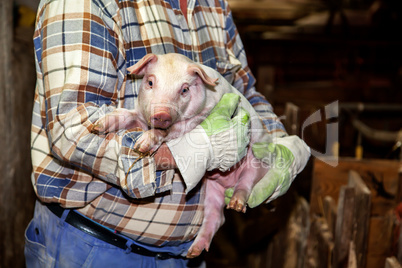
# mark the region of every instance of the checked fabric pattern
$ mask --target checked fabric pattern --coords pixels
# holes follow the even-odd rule
[[[94,121],[119,107],[134,109],[140,81],[127,75],[126,68],[135,63],[148,53],[162,54],[172,52],[181,53],[194,60],[216,69],[247,97],[259,113],[269,132],[285,135],[283,126],[273,113],[270,105],[254,88],[254,79],[248,68],[244,49],[233,22],[230,10],[226,1],[188,0],[188,24],[181,13],[178,1],[80,0],[42,0],[38,9],[34,38],[37,78],[33,113],[31,142],[33,167],[32,180],[36,194],[43,202],[56,202],[67,208],[75,208],[88,217],[139,242],[155,245],[174,245],[194,238],[202,222],[204,190],[202,184],[189,194],[185,196],[184,185],[179,174],[172,171],[156,172],[153,158],[140,159],[130,173],[130,188],[121,187],[128,167],[138,156],[131,149],[132,140],[142,134],[141,130],[126,130],[101,136],[91,133]],[[153,184],[158,194],[154,197],[141,199],[141,185]]]

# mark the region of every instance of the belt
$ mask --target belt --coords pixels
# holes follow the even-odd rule
[[[170,258],[180,258],[179,256],[175,256],[165,252],[154,252],[140,246],[132,244],[128,247],[128,240],[123,237],[116,234],[110,230],[98,224],[78,213],[73,210],[70,210],[65,220],[69,224],[74,227],[94,237],[124,250],[131,248],[131,252],[145,256],[154,257],[158,259],[163,260]],[[46,204],[46,205],[51,212],[60,218],[65,210],[65,209],[56,203]]]

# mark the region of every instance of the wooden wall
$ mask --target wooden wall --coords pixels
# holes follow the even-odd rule
[[[341,263],[348,260],[350,247],[349,242],[354,241],[358,267],[374,268],[383,267],[387,258],[395,254],[397,244],[395,235],[397,222],[396,215],[396,208],[402,199],[401,184],[401,174],[402,162],[395,160],[382,160],[367,159],[359,160],[348,158],[340,158],[336,167],[332,167],[318,159],[314,161],[313,179],[310,202],[310,212],[312,217],[320,215],[324,217],[329,228],[334,246],[332,250],[333,267],[341,267]],[[359,177],[360,184],[351,184],[352,180],[357,181],[355,177]],[[363,193],[369,197],[369,202],[362,199]],[[334,214],[327,212],[334,209]]]
[[[33,32],[31,28],[13,29],[13,1],[0,1],[0,16],[2,20],[0,27],[0,147],[0,238],[0,267],[25,267],[23,251],[24,241],[24,231],[33,214],[34,196],[30,179],[31,164],[30,157],[30,127],[35,78],[32,41]]]
[[[266,33],[245,31],[250,28],[240,26],[250,64],[257,79],[257,89],[264,94],[273,105],[275,111],[279,116],[283,115],[286,103],[291,102],[299,107],[300,125],[311,115],[325,106],[335,101],[339,102],[339,115],[336,119],[339,125],[340,156],[353,157],[358,138],[358,133],[351,123],[351,119],[358,119],[374,129],[395,132],[399,131],[402,125],[402,78],[401,71],[402,53],[400,40],[385,40],[373,39],[370,35],[361,37],[318,34],[279,34],[267,37]],[[380,142],[364,137],[361,142],[364,148],[363,157],[374,158],[394,158],[399,154],[392,154],[392,148],[395,142]],[[326,140],[325,130],[327,121],[323,120],[304,129],[304,138],[307,144],[319,152],[325,152]],[[377,108],[373,110],[346,109],[347,104],[363,103],[365,107],[372,105]],[[395,112],[390,107],[398,108]]]

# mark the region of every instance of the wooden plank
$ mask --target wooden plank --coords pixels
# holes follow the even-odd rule
[[[334,167],[330,166],[323,162],[316,159],[314,162],[312,188],[310,202],[310,213],[322,215],[322,204],[325,196],[331,196],[337,203],[340,187],[348,183],[349,170],[355,170],[360,176],[372,193],[371,208],[371,215],[383,215],[384,212],[395,207],[397,199],[402,197],[402,187],[397,187],[400,185],[399,170],[402,169],[402,162],[391,160],[357,160],[350,158],[339,158],[338,166]]]
[[[0,267],[15,267],[20,259],[16,258],[16,263],[11,262],[13,256],[15,245],[15,240],[13,237],[11,222],[15,219],[16,212],[20,212],[12,204],[10,193],[12,191],[13,177],[11,170],[14,155],[12,151],[13,142],[12,137],[11,114],[11,110],[13,107],[12,99],[10,95],[13,90],[11,69],[12,65],[12,59],[11,59],[13,31],[12,27],[13,23],[13,1],[2,1],[0,4],[0,15],[2,22],[0,25],[0,103],[0,147],[2,151],[0,155],[0,171],[1,175],[0,186],[0,224],[3,228],[0,228]],[[14,216],[11,213],[11,208],[13,211]]]
[[[235,15],[236,18],[247,19],[251,18],[255,19],[264,20],[292,20],[296,19],[300,17],[300,12],[304,12],[308,13],[310,5],[302,5],[310,1],[299,1],[296,3],[288,3],[284,1],[277,1],[261,0],[255,1],[233,0],[229,0],[229,2],[231,9]]]
[[[324,203],[323,205],[324,217],[328,225],[328,227],[333,237],[335,235],[336,217],[337,210],[337,206],[333,198],[329,196],[326,196],[323,201]]]
[[[330,267],[330,264],[332,260],[332,254],[334,247],[333,236],[330,229],[326,222],[327,221],[316,221],[316,237],[318,244],[318,266],[316,267]]]
[[[398,190],[396,198],[396,204],[398,204],[402,202],[402,165],[399,170],[398,179]],[[402,158],[402,149],[401,151],[401,160]]]
[[[395,217],[393,211],[389,211],[385,216],[378,217],[380,216],[371,217],[369,231],[368,240],[367,257],[366,268],[374,268],[383,267],[385,262],[386,258],[391,255],[391,244],[393,237],[393,225],[395,221]]]
[[[402,267],[401,265],[396,258],[397,257],[392,256],[392,257],[387,258],[385,264],[385,268],[400,268]]]
[[[309,212],[309,203],[302,197],[297,197],[290,213],[287,221],[269,241],[267,249],[262,251],[257,260],[248,261],[246,267],[274,268],[278,267],[299,268],[304,267],[306,249],[310,225]]]
[[[395,227],[395,231],[399,231],[398,236],[398,241],[397,245],[393,245],[395,246],[395,248],[393,248],[394,253],[396,250],[396,255],[399,262],[402,262],[402,225],[400,221],[400,219],[398,219],[398,220]],[[398,206],[397,211],[398,218],[400,212],[399,210],[402,208],[401,206]]]
[[[14,1],[0,1],[0,16],[2,20],[0,27],[0,134],[0,147],[2,151],[0,155],[0,171],[1,175],[0,186],[0,267],[25,267],[24,252],[24,231],[33,214],[33,209],[35,197],[30,178],[31,172],[30,147],[30,126],[32,114],[32,107],[36,77],[34,59],[34,52],[32,39],[33,33],[33,27],[27,27],[23,29],[19,27],[13,28],[13,11]]]
[[[348,260],[347,268],[355,268],[360,267],[362,266],[358,266],[357,261],[356,253],[355,249],[355,245],[353,241],[351,241],[349,245],[349,249]]]
[[[355,189],[355,201],[354,224],[354,242],[357,265],[359,267],[365,267],[366,262],[367,248],[368,237],[370,217],[371,199],[371,193],[367,186],[356,171],[350,171],[348,185]]]
[[[0,81],[0,127],[2,131],[0,131],[0,145],[3,151],[0,155],[0,171],[4,180],[3,174],[7,173],[7,165],[9,156],[8,154],[10,138],[7,131],[11,128],[10,113],[10,92],[12,92],[12,78],[11,67],[12,61],[11,57],[12,45],[13,31],[12,27],[13,23],[13,1],[2,1],[0,5],[0,17],[2,18],[2,22],[0,25]]]
[[[385,258],[390,256],[391,250],[393,224],[395,221],[394,209],[402,197],[402,183],[400,173],[402,165],[400,161],[386,160],[365,160],[359,161],[349,158],[340,158],[338,166],[332,167],[318,160],[314,162],[314,165],[311,200],[311,213],[322,215],[324,210],[322,203],[327,195],[338,202],[340,189],[342,185],[348,184],[350,170],[355,170],[371,192],[371,205],[369,225],[367,240],[367,245],[366,268],[375,268],[384,266]]]
[[[298,106],[292,103],[288,102],[287,102],[285,106],[285,127],[289,135],[299,135],[300,129],[299,110],[300,110]]]
[[[294,268],[303,268],[306,247],[306,243],[309,231],[310,222],[309,215],[309,205],[305,199],[300,196],[297,201],[296,205],[291,214],[288,221],[285,231],[286,235],[285,246],[286,248],[284,252],[285,257],[283,267]]]
[[[341,186],[340,193],[338,205],[337,217],[335,233],[334,256],[333,261],[333,268],[343,267],[347,265],[348,259],[350,242],[352,241],[353,237],[353,229],[355,206],[355,191],[353,187],[345,186]]]

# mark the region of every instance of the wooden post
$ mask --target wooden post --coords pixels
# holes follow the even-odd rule
[[[288,102],[287,101],[285,108],[285,114],[286,118],[285,119],[285,127],[289,135],[299,135],[300,130],[299,113],[299,107],[292,103]]]
[[[30,178],[31,169],[30,150],[30,128],[35,81],[35,70],[32,38],[33,34],[33,27],[24,29],[22,33],[13,27],[13,1],[0,1],[0,16],[2,21],[0,25],[0,146],[1,150],[0,159],[0,239],[0,267],[25,267],[24,252],[24,231],[29,221],[33,217],[34,195]]]
[[[296,268],[300,268],[304,267],[308,233],[309,233],[310,222],[309,213],[309,206],[307,201],[301,197],[297,197],[295,204],[293,207],[286,224],[278,231],[270,241],[266,251],[263,255],[259,265],[248,263],[248,267],[274,268],[279,267]]]
[[[326,222],[323,218],[318,218],[313,222],[312,229],[312,237],[316,242],[315,248],[316,252],[316,267],[320,267],[324,268],[331,267],[332,258],[334,246],[333,235]]]
[[[9,104],[10,94],[12,90],[11,61],[12,35],[13,31],[12,24],[12,11],[13,1],[0,1],[0,15],[2,19],[2,23],[0,25],[0,78],[0,126],[2,131],[0,131],[0,144],[3,151],[0,155],[0,165],[2,173],[5,171],[7,154],[7,147],[9,136],[5,130],[9,129],[11,123],[9,119]]]
[[[0,109],[0,147],[2,151],[0,155],[0,172],[1,176],[0,183],[0,224],[3,228],[0,228],[0,267],[13,267],[13,264],[9,261],[13,256],[13,233],[10,228],[12,223],[15,218],[15,214],[11,215],[11,207],[13,205],[10,199],[10,190],[13,186],[13,172],[11,163],[13,160],[12,145],[13,145],[11,129],[11,112],[12,110],[11,95],[13,89],[12,82],[11,64],[12,38],[13,34],[12,21],[13,23],[12,11],[13,1],[0,1],[0,15],[2,22],[0,25]],[[15,208],[14,213],[18,213],[17,208]],[[3,225],[8,222],[10,224]]]
[[[351,241],[349,247],[348,261],[347,268],[355,268],[360,267],[362,266],[358,266],[357,262],[357,258],[355,249],[355,245],[353,241]]]
[[[299,197],[295,206],[289,218],[286,229],[286,240],[285,238],[286,248],[284,254],[285,257],[283,267],[294,268],[302,268],[305,261],[304,258],[305,257],[306,245],[308,234],[310,222],[309,217],[309,206],[307,202],[303,197]]]
[[[355,197],[354,228],[354,237],[353,237],[355,249],[356,258],[358,267],[365,267],[366,263],[367,249],[370,218],[371,204],[371,192],[357,172],[353,170],[349,172],[349,177],[348,186],[355,188]]]
[[[348,260],[348,267],[365,267],[366,263],[370,216],[371,200],[371,193],[357,172],[353,171],[350,171],[348,185],[341,187],[336,225],[335,236],[334,258],[333,263],[334,267],[343,267]],[[353,248],[349,248],[352,244]]]
[[[330,230],[333,237],[334,237],[335,233],[336,219],[337,207],[335,202],[333,198],[329,196],[325,196],[323,200],[324,218],[325,218],[328,225],[329,230]]]
[[[353,230],[355,198],[355,192],[354,188],[347,186],[342,186],[340,192],[338,207],[335,235],[334,255],[333,262],[333,267],[336,268],[344,267],[348,263],[349,247],[350,243],[353,237]]]
[[[402,267],[401,265],[395,257],[394,256],[392,257],[387,258],[385,264],[385,268],[400,268]]]

